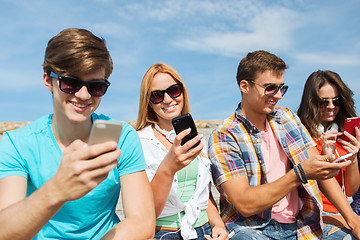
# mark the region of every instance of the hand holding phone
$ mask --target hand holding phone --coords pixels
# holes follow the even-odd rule
[[[187,113],[187,114],[182,115],[172,119],[172,124],[176,134],[178,134],[182,131],[189,128],[191,129],[191,132],[186,136],[182,139],[181,145],[184,145],[185,143],[198,135],[197,129],[192,117],[191,114]],[[200,141],[193,146],[191,147],[193,148],[199,145]]]
[[[360,121],[360,117],[355,117],[351,118],[346,118],[345,120],[344,127],[343,131],[345,131],[354,136],[355,136],[355,127],[359,127]],[[350,139],[343,134],[340,138],[346,141],[350,141],[348,140]]]
[[[121,133],[122,129],[122,123],[120,122],[116,122],[105,120],[98,119],[94,121],[90,135],[89,140],[89,145],[92,145],[102,143],[108,141],[114,141],[118,143]]]
[[[350,157],[354,155],[353,153],[348,153],[346,154],[341,156],[333,161],[334,163],[341,162]]]

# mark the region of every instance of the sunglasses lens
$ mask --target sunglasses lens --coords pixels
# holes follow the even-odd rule
[[[280,91],[281,91],[282,96],[284,96],[288,89],[288,88],[289,87],[284,85],[281,89]]]
[[[340,104],[341,104],[339,99],[335,99],[337,100],[333,100],[333,105],[336,106],[340,106]]]
[[[268,85],[267,87],[266,85],[265,91],[265,95],[270,96],[274,96],[278,91],[280,87],[276,85]]]
[[[327,106],[329,104],[329,100],[321,100],[320,103],[321,106]]]
[[[337,98],[332,98],[334,99],[323,99],[320,101],[320,105],[324,107],[328,106],[330,103],[331,100],[332,102],[332,104],[336,107],[340,106],[341,105],[341,101]]]
[[[79,91],[82,86],[82,82],[80,80],[68,77],[61,77],[60,84],[60,89],[65,92],[68,93],[74,93],[78,91]]]
[[[155,104],[158,103],[162,102],[164,98],[164,93],[162,91],[158,90],[154,91],[152,91],[150,95],[150,101]]]
[[[168,93],[171,98],[175,98],[181,95],[182,91],[181,86],[177,84],[174,85],[169,87],[166,92]]]
[[[109,85],[105,82],[100,81],[98,82],[89,82],[88,85],[89,86],[88,89],[89,92],[92,96],[97,97],[103,96],[106,92]]]

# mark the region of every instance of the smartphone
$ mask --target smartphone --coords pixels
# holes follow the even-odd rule
[[[350,157],[354,155],[353,153],[348,153],[346,154],[341,156],[333,161],[334,163],[341,162]]]
[[[89,145],[92,145],[105,142],[108,141],[114,141],[118,143],[121,134],[122,128],[122,124],[121,122],[117,122],[106,120],[104,120],[98,119],[94,121],[91,131],[89,141]]]
[[[187,114],[182,115],[172,119],[172,124],[176,134],[178,134],[182,131],[189,128],[191,129],[191,132],[186,136],[182,139],[181,145],[184,145],[185,143],[193,138],[198,135],[197,129],[192,117],[191,114],[187,113]],[[193,148],[199,145],[200,141],[193,146],[191,147]]]
[[[355,136],[355,127],[359,127],[360,121],[360,117],[355,117],[351,118],[346,118],[345,120],[344,127],[343,131],[346,131],[352,135]],[[343,140],[348,141],[349,141],[348,137],[347,137],[343,134],[341,137]]]

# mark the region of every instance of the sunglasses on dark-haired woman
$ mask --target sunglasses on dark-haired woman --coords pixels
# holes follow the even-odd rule
[[[320,105],[326,107],[330,104],[331,101],[333,105],[337,107],[341,105],[341,102],[339,98],[337,97],[333,98],[322,98],[320,101]]]

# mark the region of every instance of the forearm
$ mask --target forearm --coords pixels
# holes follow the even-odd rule
[[[128,217],[123,220],[110,230],[102,239],[103,240],[118,239],[132,239],[136,240],[151,239],[154,235],[155,230],[154,229],[154,221],[149,220],[149,221],[143,220],[146,219],[144,215],[138,216],[134,216]]]
[[[355,162],[346,168],[345,174],[344,177],[344,181],[345,191],[347,196],[351,196],[355,194],[359,188],[360,180],[360,176],[358,166],[358,162],[356,159],[356,162]]]
[[[158,169],[155,175],[150,184],[152,189],[154,200],[155,209],[156,217],[158,217],[161,213],[165,205],[168,198],[171,187],[173,182],[174,174],[161,164]]]
[[[0,211],[0,239],[32,239],[55,214],[63,205],[65,203],[60,201],[51,195],[51,188],[50,183],[45,183],[44,185],[24,200],[15,203],[5,208]]]
[[[216,203],[213,198],[211,194],[211,192],[209,198],[208,202],[207,215],[208,215],[209,223],[212,228],[216,226],[217,226],[221,227],[225,229],[224,223],[223,222],[219,214],[219,212],[217,208]]]
[[[235,207],[243,216],[248,217],[263,211],[272,207],[276,203],[301,184],[300,180],[297,177],[293,169],[286,174],[274,182],[260,185],[259,186],[251,187],[247,184],[241,184],[247,186],[242,191],[235,194],[231,194],[230,200],[234,205]],[[226,192],[231,191],[229,188]]]
[[[319,187],[322,192],[331,203],[341,214],[344,218],[347,223],[350,227],[354,224],[351,223],[354,222],[356,216],[350,206],[348,202],[346,197],[342,191],[342,190],[335,178],[331,178],[331,179],[319,181],[318,182]]]

